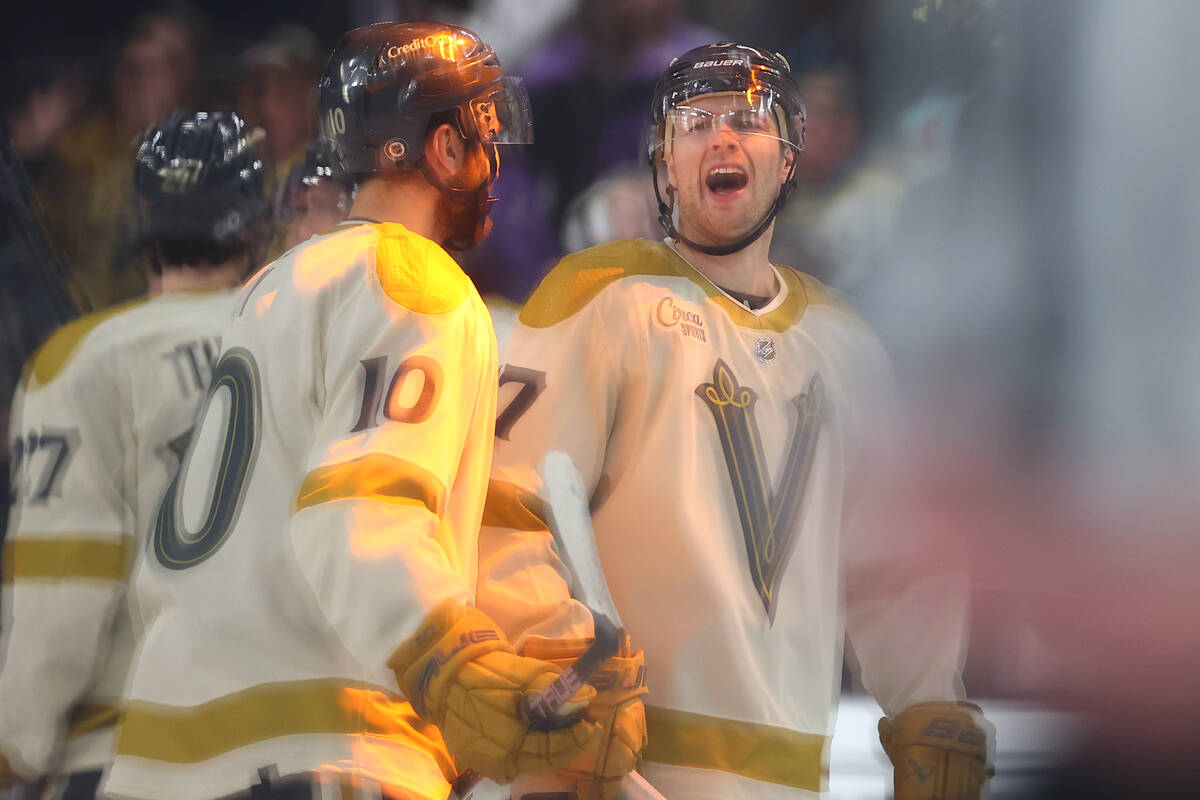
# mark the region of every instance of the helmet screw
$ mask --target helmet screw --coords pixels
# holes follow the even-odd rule
[[[407,147],[403,139],[396,138],[388,141],[384,146],[384,152],[386,156],[394,161],[400,161],[404,160],[407,151]]]

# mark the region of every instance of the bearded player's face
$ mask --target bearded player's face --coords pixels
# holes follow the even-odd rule
[[[790,148],[781,140],[778,125],[769,108],[748,102],[745,94],[724,93],[694,97],[686,105],[672,110],[667,134],[671,139],[666,159],[668,180],[678,193],[680,234],[702,244],[720,245],[736,241],[752,231],[766,215],[777,196],[791,164]]]

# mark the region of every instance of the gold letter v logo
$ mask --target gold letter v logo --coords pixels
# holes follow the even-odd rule
[[[778,486],[771,486],[760,435],[754,415],[754,405],[758,398],[754,391],[740,385],[724,360],[718,360],[714,368],[712,383],[703,383],[695,390],[712,412],[720,436],[745,539],[752,579],[772,625],[775,617],[781,576],[792,551],[797,532],[796,525],[812,466],[819,431],[826,416],[823,382],[819,374],[813,374],[807,392],[793,398],[798,422],[788,444],[783,473]]]

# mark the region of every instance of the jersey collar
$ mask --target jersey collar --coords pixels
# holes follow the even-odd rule
[[[782,272],[773,263],[769,265],[776,278],[777,291],[772,300],[759,309],[751,310],[734,298],[694,266],[679,251],[673,241],[668,238],[662,241],[673,256],[671,261],[677,272],[695,283],[739,326],[783,332],[799,320],[808,304],[803,284],[790,270]]]

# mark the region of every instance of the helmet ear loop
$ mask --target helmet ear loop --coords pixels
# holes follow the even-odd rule
[[[655,154],[656,147],[651,145],[648,149],[648,162],[651,170],[653,187],[659,212],[658,221],[661,227],[669,238],[678,239],[678,233],[674,223],[675,189],[668,182],[665,188],[666,202],[663,198],[664,191],[660,186],[658,161],[660,160]],[[662,153],[661,160],[665,170],[666,160],[670,152],[672,143],[670,138],[666,134],[667,121],[660,122],[659,140],[661,141]]]
[[[658,219],[660,225],[669,238],[675,239],[679,236],[674,223],[675,189],[668,183],[665,188],[666,202],[663,198],[664,191],[660,186],[657,161],[651,150],[650,159],[653,186],[657,202],[659,214]]]

